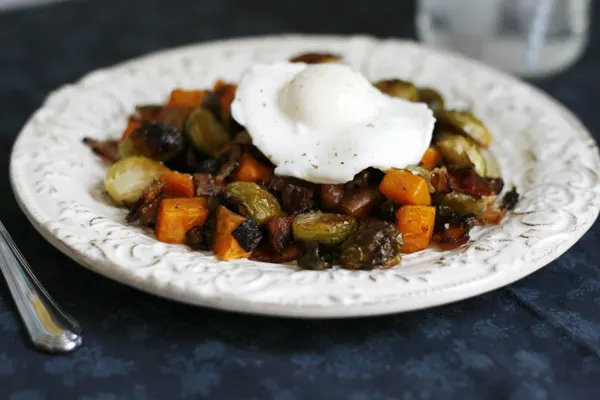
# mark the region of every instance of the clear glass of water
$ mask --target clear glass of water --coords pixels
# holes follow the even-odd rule
[[[591,0],[419,0],[417,20],[417,29],[420,40],[431,46],[460,52],[470,57],[507,71],[526,77],[541,77],[560,72],[573,64],[581,55],[587,46],[590,17]]]

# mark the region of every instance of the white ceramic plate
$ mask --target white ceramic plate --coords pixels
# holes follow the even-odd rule
[[[571,113],[541,92],[515,79],[455,55],[436,52],[411,42],[363,37],[281,36],[209,43],[158,53],[96,72],[51,94],[41,109],[35,113],[19,135],[11,159],[11,180],[19,203],[35,227],[56,247],[89,269],[142,290],[179,301],[216,308],[261,314],[306,317],[333,317],[371,315],[406,311],[443,304],[474,296],[518,280],[556,259],[579,239],[596,219],[600,206],[599,168],[600,160],[594,139]],[[425,251],[406,256],[399,267],[388,270],[360,271],[300,271],[290,266],[259,263],[243,260],[220,262],[208,254],[190,251],[187,247],[156,242],[151,232],[124,224],[125,210],[111,206],[101,184],[106,168],[80,141],[85,136],[101,138],[118,137],[136,104],[163,102],[174,87],[195,88],[210,87],[217,78],[235,81],[250,63],[281,60],[303,51],[329,51],[343,54],[346,60],[372,80],[395,77],[438,89],[451,107],[472,107],[494,132],[493,152],[500,163],[505,181],[515,183],[523,197],[516,209],[501,225],[473,231],[471,243],[452,252]]]

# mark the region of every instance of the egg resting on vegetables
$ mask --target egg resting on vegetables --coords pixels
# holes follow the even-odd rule
[[[248,69],[241,78],[232,107],[232,115],[249,133],[255,146],[276,165],[275,174],[296,177],[310,182],[331,184],[348,182],[359,172],[369,167],[374,167],[385,171],[391,168],[401,168],[418,163],[430,143],[435,121],[432,111],[424,103],[415,103],[386,95],[371,85],[367,79],[347,65],[335,63],[309,65],[302,63],[283,63],[257,64]]]

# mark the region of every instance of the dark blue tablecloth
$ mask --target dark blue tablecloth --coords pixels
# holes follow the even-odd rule
[[[0,163],[0,216],[48,289],[85,327],[84,346],[73,355],[57,357],[37,353],[28,344],[4,283],[0,281],[0,399],[64,399],[99,400],[201,398],[228,399],[273,399],[280,400],[338,398],[357,400],[422,399],[600,399],[600,224],[596,224],[570,251],[549,266],[515,284],[477,298],[425,311],[395,316],[335,321],[286,320],[233,314],[182,305],[146,295],[87,271],[62,255],[37,234],[18,209],[10,191],[7,174],[10,147],[21,126],[52,88],[75,80],[88,71],[154,50],[215,38],[285,32],[368,33],[383,36],[413,37],[414,4],[407,1],[351,1],[345,2],[241,0],[137,1],[106,0],[90,2],[74,2],[0,14]],[[569,72],[537,84],[575,112],[600,140],[600,31],[595,26],[588,54]]]

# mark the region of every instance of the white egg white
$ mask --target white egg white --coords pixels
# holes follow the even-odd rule
[[[348,182],[359,172],[369,167],[374,167],[385,171],[391,168],[401,168],[418,163],[430,143],[435,121],[432,111],[424,104],[410,102],[385,95],[372,86],[363,76],[342,64],[309,65],[301,63],[277,63],[268,65],[260,64],[252,66],[242,76],[232,106],[232,115],[249,133],[255,146],[275,164],[277,175],[296,177],[310,182],[331,184]]]

